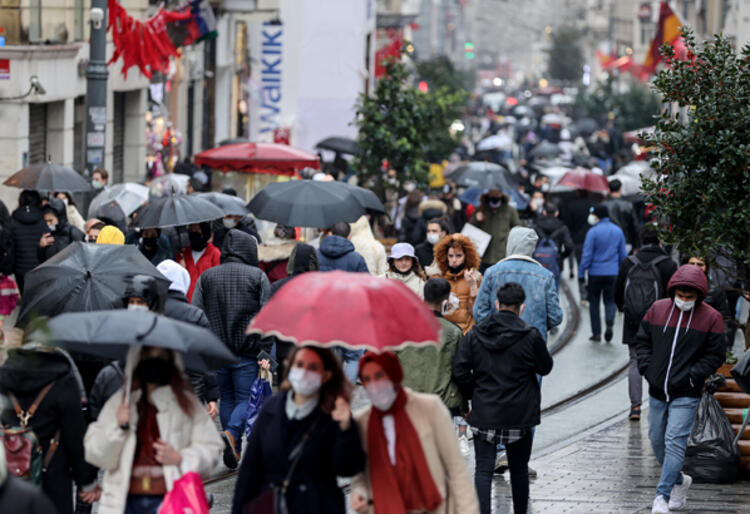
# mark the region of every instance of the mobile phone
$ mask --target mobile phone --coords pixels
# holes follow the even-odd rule
[[[278,362],[266,351],[264,350],[259,353],[257,357],[257,361],[268,360],[270,364],[270,371],[275,372],[278,367]]]

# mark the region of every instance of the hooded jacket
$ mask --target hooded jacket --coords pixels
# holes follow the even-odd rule
[[[46,228],[41,207],[33,203],[28,205],[18,207],[12,214],[8,227],[8,239],[12,246],[12,250],[9,254],[9,259],[14,274],[21,290],[23,286],[23,278],[27,272],[34,268],[40,263],[38,253],[40,239]]]
[[[69,361],[62,354],[40,349],[21,348],[9,350],[7,359],[0,369],[0,394],[5,395],[10,391],[16,396],[22,409],[27,410],[44,387],[51,382],[55,382],[29,423],[40,441],[45,455],[56,431],[60,429],[60,444],[44,474],[42,490],[55,505],[59,514],[69,514],[73,512],[73,480],[80,487],[94,482],[97,470],[84,461],[83,435],[85,430],[85,421],[80,390]],[[18,418],[8,401],[2,413],[2,423],[9,426],[18,426]]]
[[[297,243],[292,252],[287,263],[287,277],[277,281],[271,284],[271,297],[286,283],[294,277],[300,274],[310,271],[318,271],[318,266],[317,253],[315,248],[310,245],[303,243]]]
[[[541,396],[539,383],[536,375],[548,375],[554,365],[544,340],[536,329],[510,311],[495,311],[492,315],[474,327],[461,342],[453,363],[453,380],[458,386],[465,398],[472,398],[472,409],[467,419],[471,425],[483,429],[515,429],[528,428],[539,424]]]
[[[255,358],[260,350],[257,336],[246,336],[245,331],[249,323],[270,297],[270,284],[264,272],[258,268],[257,243],[253,237],[239,230],[230,230],[225,237],[222,249],[221,264],[204,272],[199,278],[195,289],[192,303],[205,312],[211,329],[237,357]]]
[[[85,233],[69,224],[67,220],[66,206],[62,200],[53,197],[44,208],[41,212],[52,211],[58,219],[57,225],[51,234],[54,238],[54,242],[46,247],[38,246],[37,252],[40,263],[44,262],[61,251],[74,241],[85,241]]]
[[[526,295],[526,307],[522,315],[524,321],[537,329],[545,342],[547,338],[547,331],[562,322],[562,313],[554,274],[532,258],[539,237],[533,229],[522,227],[514,227],[509,234],[506,251],[507,257],[486,270],[478,295],[473,307],[473,315],[477,322],[484,320],[495,311],[495,303],[499,288],[507,282],[516,282],[522,286]]]
[[[346,238],[335,235],[329,235],[322,238],[318,252],[318,262],[320,271],[329,271],[338,270],[352,272],[367,272],[369,271],[363,257],[355,251],[354,245]]]
[[[120,514],[125,511],[137,441],[138,410],[137,405],[142,393],[140,388],[130,392],[130,430],[121,430],[117,421],[117,410],[123,400],[122,389],[115,393],[105,404],[97,420],[89,426],[84,438],[86,460],[105,471],[102,483],[102,494],[99,504],[98,514]],[[187,472],[193,471],[207,477],[216,465],[223,444],[215,425],[195,396],[190,394],[193,405],[192,417],[182,411],[170,386],[160,386],[151,393],[151,400],[158,411],[156,415],[161,439],[170,444],[182,457],[182,466],[162,465],[168,491],[172,489],[174,482]],[[129,352],[126,360],[125,373],[131,376],[140,356],[140,347],[133,346]],[[179,370],[183,368],[179,357],[175,355],[175,364]]]
[[[373,235],[369,222],[365,216],[361,216],[355,223],[350,224],[351,229],[350,240],[355,247],[355,251],[362,256],[370,273],[376,276],[380,276],[386,272],[388,268],[386,251],[384,247]]]
[[[679,397],[700,397],[704,380],[721,366],[725,356],[724,323],[721,314],[704,302],[709,287],[704,272],[696,266],[684,265],[675,272],[668,284],[669,298],[656,301],[644,317],[635,339],[635,344],[639,370],[649,383],[649,394],[657,399],[668,402]],[[677,309],[674,303],[675,290],[680,287],[698,290],[698,298],[693,309],[687,313]]]
[[[242,231],[256,238],[259,245],[262,241],[259,234],[255,220],[251,216],[247,215],[241,219],[233,229]],[[213,233],[213,244],[219,249],[223,248],[223,242],[226,235],[230,229],[227,229],[223,224],[222,220],[219,220],[212,225]]]

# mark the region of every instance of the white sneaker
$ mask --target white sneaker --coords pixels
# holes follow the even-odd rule
[[[669,514],[669,507],[667,501],[663,495],[658,495],[655,499],[653,503],[652,510],[652,514]]]
[[[692,483],[692,478],[688,475],[682,472],[683,483],[679,485],[674,485],[670,493],[669,508],[670,510],[675,511],[684,510],[686,506],[687,493]]]

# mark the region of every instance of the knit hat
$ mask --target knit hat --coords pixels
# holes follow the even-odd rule
[[[360,378],[362,370],[367,363],[372,362],[379,364],[384,370],[391,381],[395,384],[401,384],[404,378],[404,375],[402,367],[395,353],[388,351],[377,353],[368,350],[359,360],[359,368]]]
[[[406,256],[410,257],[415,258],[415,249],[411,244],[407,243],[397,243],[392,246],[391,250],[391,254],[389,258],[396,260]]]
[[[96,242],[98,244],[107,244],[124,245],[125,241],[125,238],[123,234],[117,227],[111,225],[107,225],[103,227],[98,236]]]
[[[594,214],[597,218],[601,219],[605,218],[609,218],[609,211],[607,206],[602,204],[597,204],[590,209],[590,212]]]

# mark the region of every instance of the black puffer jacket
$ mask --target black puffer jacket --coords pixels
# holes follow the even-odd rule
[[[43,212],[52,211],[59,220],[55,229],[51,234],[54,238],[54,243],[45,247],[38,246],[38,258],[40,263],[44,262],[61,251],[74,241],[85,241],[85,235],[82,231],[68,223],[65,204],[57,198],[49,199],[48,204],[44,207]]]
[[[621,228],[626,238],[627,243],[637,248],[639,245],[638,222],[634,207],[632,203],[622,198],[613,198],[603,203],[608,208],[610,220]]]
[[[170,318],[199,326],[203,328],[210,329],[208,320],[204,312],[196,306],[189,303],[187,297],[179,291],[173,290],[169,290],[164,309],[164,315]],[[196,396],[204,402],[217,401],[219,394],[216,376],[214,372],[210,372],[202,373],[188,370],[186,373],[193,387]]]
[[[256,238],[256,239],[259,244],[262,242],[254,219],[249,216],[244,216],[233,229],[239,230],[248,234]],[[217,221],[212,225],[213,233],[213,243],[216,247],[221,249],[226,235],[230,229],[228,229],[224,226],[222,221]]]
[[[453,362],[452,375],[464,398],[472,398],[472,409],[467,419],[471,425],[484,429],[514,429],[527,428],[540,424],[540,387],[536,375],[546,375],[550,373],[553,363],[545,342],[536,328],[529,326],[519,317],[508,311],[497,311],[470,330],[460,343]]]
[[[205,312],[211,329],[227,346],[238,357],[255,358],[260,350],[259,339],[255,336],[247,337],[245,332],[251,320],[270,297],[270,284],[264,272],[258,268],[257,243],[253,237],[244,232],[233,229],[226,234],[222,249],[221,264],[204,272],[198,280],[192,299],[193,303]]]
[[[90,484],[96,477],[96,469],[85,462],[84,457],[83,439],[86,428],[79,387],[67,359],[63,356],[52,352],[19,348],[8,351],[8,358],[0,369],[0,393],[5,394],[9,391],[15,394],[23,410],[29,409],[41,389],[51,382],[55,384],[42,401],[36,413],[29,423],[40,440],[45,453],[56,431],[61,430],[60,445],[55,453],[43,478],[43,490],[57,508],[59,514],[70,514],[73,510],[73,480],[80,486]],[[11,406],[2,411],[2,423],[15,427],[19,423]]]
[[[103,406],[110,397],[122,387],[124,379],[123,363],[119,361],[113,361],[102,368],[97,375],[95,379],[89,395],[89,417],[92,422],[96,420]]]
[[[14,211],[7,228],[9,235],[8,239],[13,246],[9,259],[12,263],[12,272],[14,273],[20,289],[22,290],[24,277],[27,272],[39,265],[39,258],[37,252],[41,237],[46,228],[41,207],[35,204],[19,207]]]

